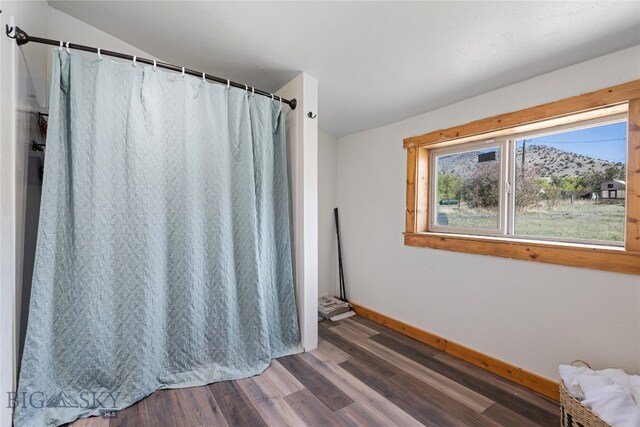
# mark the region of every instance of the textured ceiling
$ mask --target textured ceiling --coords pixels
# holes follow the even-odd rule
[[[632,46],[640,44],[640,2],[588,1],[566,2],[173,2],[49,1],[52,6],[169,62],[205,71],[273,92],[303,69],[319,80],[320,93],[319,120],[322,128],[338,137],[390,123],[550,71]]]

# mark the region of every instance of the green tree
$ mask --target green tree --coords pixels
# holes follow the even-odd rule
[[[562,195],[562,191],[561,186],[562,179],[555,177],[551,177],[551,179],[541,179],[540,182],[542,190],[543,198],[549,208],[555,208],[557,205]]]
[[[594,192],[599,192],[601,187],[602,183],[607,180],[605,175],[603,172],[595,171],[589,171],[581,176],[582,185],[585,187],[585,191]]]
[[[444,173],[438,174],[438,196],[440,200],[445,199],[455,199],[459,198],[461,190],[463,186],[463,181],[461,177],[457,175],[450,174]]]
[[[574,198],[578,197],[586,192],[587,188],[583,185],[583,181],[582,177],[577,176],[575,177],[569,177],[562,180],[562,191],[564,195],[570,197],[572,204]]]
[[[474,171],[473,175],[465,181],[462,190],[463,197],[472,207],[491,208],[498,206],[499,200],[499,169],[492,164],[488,163],[484,163],[479,165]]]
[[[563,178],[560,177],[556,175],[552,175],[549,179],[550,184],[561,189],[562,185]]]
[[[615,180],[613,179],[620,180],[626,180],[626,165],[622,164],[623,163],[619,163],[615,165],[608,166],[605,170],[604,176],[606,181]]]

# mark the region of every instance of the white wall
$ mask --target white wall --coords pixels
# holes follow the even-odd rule
[[[338,295],[337,256],[337,245],[334,218],[334,209],[337,205],[337,139],[332,135],[324,131],[320,130],[318,134],[318,296]]]
[[[598,368],[619,367],[640,374],[640,280],[638,276],[404,246],[403,235],[405,216],[406,153],[402,146],[403,138],[595,90],[640,78],[640,46],[569,67],[488,93],[397,123],[338,139],[338,205],[341,216],[346,280],[354,302],[552,379],[557,377],[557,365],[580,358]]]
[[[291,205],[292,252],[298,314],[302,343],[307,352],[316,348],[318,339],[317,318],[318,270],[318,131],[317,120],[306,117],[308,111],[316,112],[318,100],[318,83],[315,78],[303,72],[298,75],[276,93],[287,99],[295,99],[299,102],[296,110],[287,110],[287,157],[290,187]]]
[[[151,59],[159,59],[119,39],[88,24],[58,10],[50,7],[49,9],[48,32],[48,38],[78,43],[90,46],[98,47],[109,50],[118,51]],[[27,32],[29,29],[24,28]]]

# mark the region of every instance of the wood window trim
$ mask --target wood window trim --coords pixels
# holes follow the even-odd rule
[[[640,275],[640,79],[631,82],[514,112],[488,118],[406,139],[403,145],[407,152],[406,222],[404,237],[405,245],[478,254]],[[532,240],[509,237],[492,237],[428,232],[429,153],[432,148],[455,144],[483,138],[510,135],[552,120],[559,124],[564,120],[577,114],[598,114],[606,109],[608,114],[618,108],[628,109],[628,137],[625,241],[624,248],[618,248],[590,245]]]

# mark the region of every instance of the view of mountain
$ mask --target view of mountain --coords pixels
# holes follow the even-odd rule
[[[538,171],[540,177],[548,177],[555,176],[563,178],[582,175],[588,172],[604,172],[607,168],[613,166],[620,167],[624,164],[620,162],[613,162],[590,157],[544,145],[531,144],[526,146],[524,154],[525,167],[534,168]],[[470,152],[443,157],[438,160],[439,172],[461,176],[464,180],[470,177],[478,163],[478,152]],[[523,148],[518,148],[516,155],[516,166],[521,167],[523,155]]]

